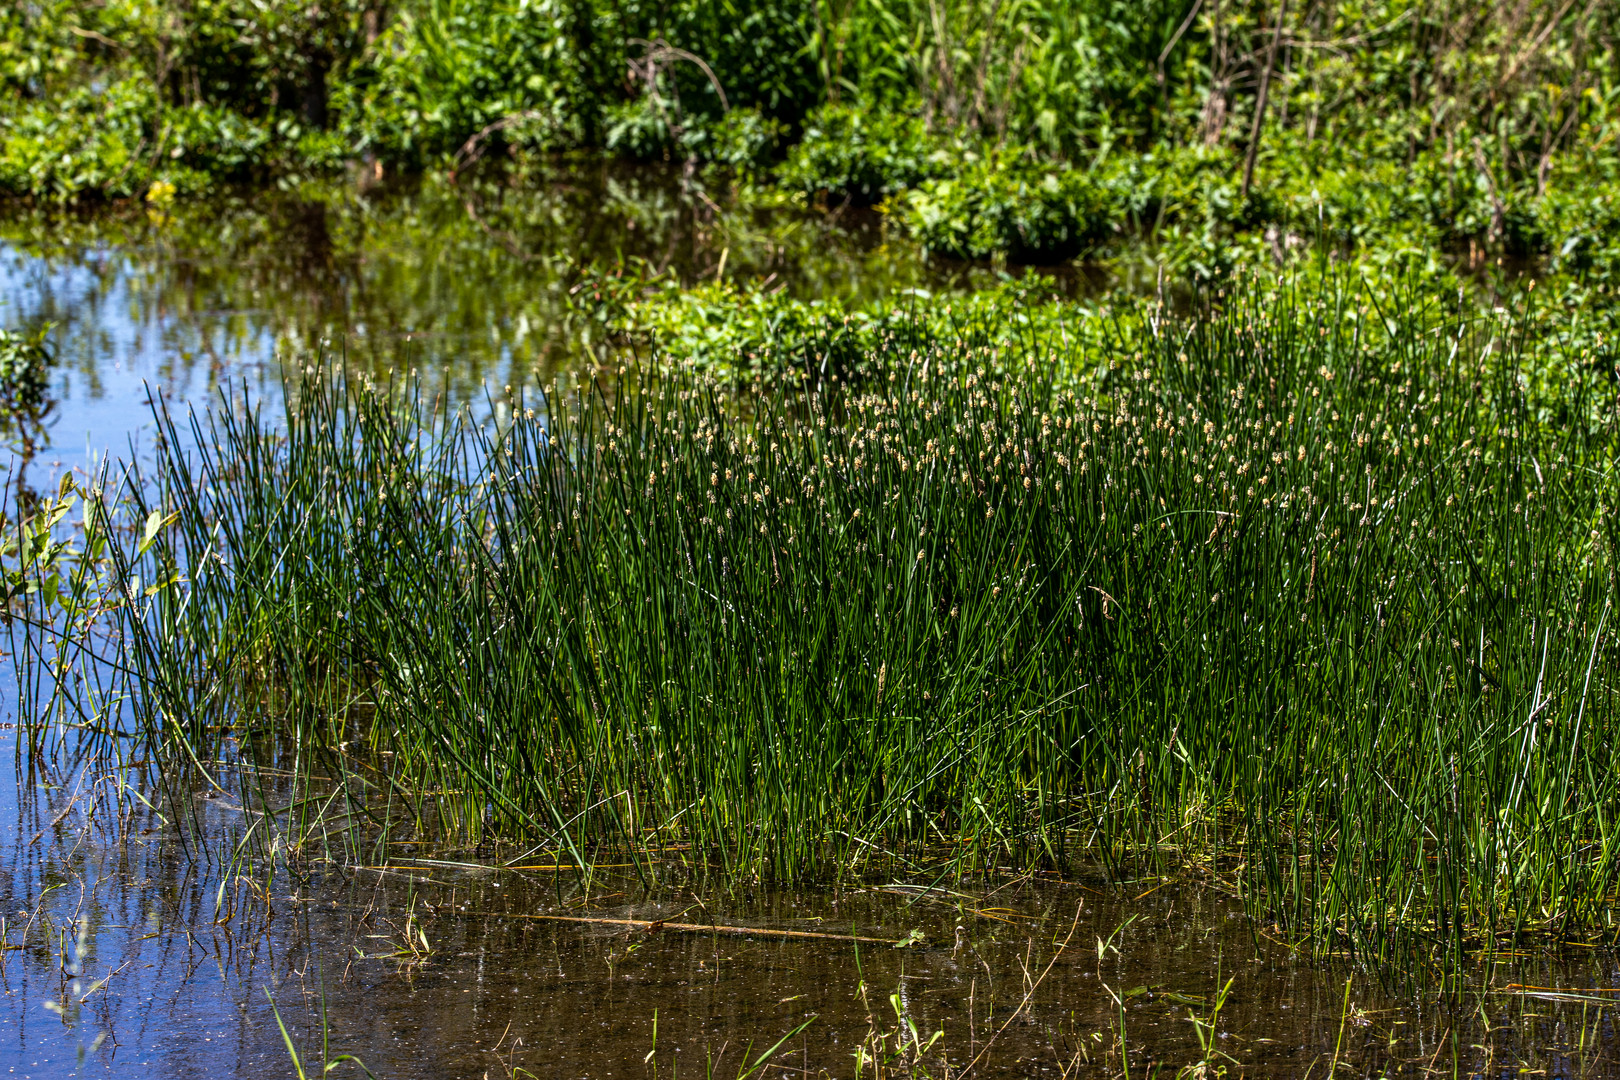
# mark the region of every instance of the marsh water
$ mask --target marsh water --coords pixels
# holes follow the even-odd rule
[[[54,323],[56,409],[47,422],[48,447],[63,461],[80,462],[87,449],[120,451],[149,422],[148,386],[181,403],[206,404],[221,390],[245,390],[273,404],[289,374],[318,361],[384,379],[416,371],[426,389],[476,403],[486,388],[532,379],[594,358],[593,327],[571,316],[567,293],[587,263],[667,274],[687,284],[724,277],[812,295],[861,300],[903,287],[967,285],[971,270],[929,265],[910,248],[888,242],[878,216],[730,210],[683,192],[673,174],[593,164],[506,182],[421,183],[364,191],[342,185],[228,194],[160,209],[137,205],[79,214],[14,207],[0,214],[0,318],[13,327]]]
[[[1615,956],[1591,949],[1500,957],[1461,975],[1452,992],[1300,954],[1249,921],[1222,875],[1073,869],[1066,877],[991,869],[967,878],[918,872],[821,888],[769,889],[720,883],[691,855],[665,866],[651,886],[625,865],[601,865],[589,876],[523,858],[392,845],[363,860],[307,860],[269,872],[229,858],[248,821],[226,784],[182,793],[201,829],[183,839],[144,762],[77,755],[71,738],[24,749],[5,728],[16,780],[0,787],[0,1062],[11,1076],[293,1076],[350,1054],[379,1077],[1019,1076],[1170,1075],[1201,1062],[1204,1075],[1620,1076],[1610,988],[1620,984]],[[438,181],[365,191],[348,186],[242,193],[205,204],[122,208],[75,216],[12,207],[0,225],[0,325],[55,323],[54,408],[31,453],[13,447],[7,499],[107,457],[139,455],[150,439],[153,393],[184,407],[244,393],[273,404],[316,357],[383,379],[417,371],[427,390],[475,403],[489,390],[595,360],[589,328],[570,320],[566,291],[583,262],[640,259],[691,284],[720,275],[776,283],[806,297],[868,298],[896,290],[971,288],[988,270],[931,263],[886,232],[880,215],[734,208],[659,171],[587,166],[456,188]],[[339,1060],[330,1075],[364,1075],[357,1061]]]

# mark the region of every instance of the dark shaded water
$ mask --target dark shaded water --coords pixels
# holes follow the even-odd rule
[[[1609,954],[1524,958],[1467,974],[1468,991],[1447,1003],[1301,958],[1252,928],[1221,889],[1156,878],[1108,882],[1101,873],[931,883],[873,881],[839,889],[729,890],[676,867],[652,890],[620,866],[587,883],[556,869],[497,869],[467,852],[434,862],[403,846],[373,867],[264,872],[230,860],[231,843],[252,823],[229,795],[189,794],[208,843],[184,845],[140,768],[76,761],[65,743],[19,760],[16,785],[0,785],[0,1063],[9,1075],[294,1076],[277,1011],[312,1077],[321,1073],[324,1013],[329,1054],[356,1054],[379,1077],[742,1076],[819,1076],[1143,1076],[1201,1065],[1201,1075],[1620,1075],[1609,994],[1620,978]],[[930,266],[870,219],[831,223],[796,212],[730,211],[683,194],[667,175],[591,167],[503,187],[280,191],[154,214],[143,207],[75,220],[18,212],[0,224],[0,324],[56,321],[55,407],[38,455],[13,461],[32,487],[149,438],[149,389],[198,404],[239,383],[272,403],[317,350],[379,379],[417,368],[430,389],[475,402],[483,390],[591,359],[592,343],[563,298],[583,260],[638,257],[694,282],[719,274],[781,281],[805,296],[869,297],[902,287],[962,285],[969,272]],[[639,925],[656,921],[752,928],[746,935]]]

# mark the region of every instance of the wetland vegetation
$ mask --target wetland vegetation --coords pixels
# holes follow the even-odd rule
[[[976,1075],[1614,1074],[1615,899],[1619,894],[1615,455],[1620,432],[1620,47],[1614,1],[1306,0],[777,0],[748,4],[587,0],[31,0],[0,14],[0,403],[12,452],[1,550],[18,772],[16,836],[0,898],[0,984],[20,1004],[40,986],[80,1068],[115,1067],[122,1032],[146,1072],[194,1073],[161,1051],[184,1008],[236,1045],[212,1070],[477,1074],[607,1073],[962,1077]],[[38,1002],[6,1014],[26,1061]]]
[[[503,389],[486,424],[418,404],[414,387],[377,388],[314,372],[283,417],[239,409],[165,421],[154,463],[125,480],[144,532],[109,548],[120,603],[89,596],[70,573],[53,595],[92,618],[111,608],[129,677],[77,695],[88,713],[115,699],[154,744],[212,761],[224,736],[243,748],[286,737],[337,766],[344,817],[390,822],[369,844],[426,836],[468,847],[507,837],[577,867],[677,850],[714,865],[719,880],[837,881],[871,872],[959,876],[990,866],[1193,864],[1245,896],[1257,921],[1321,949],[1410,962],[1543,934],[1605,937],[1614,863],[1605,811],[1612,797],[1609,455],[1614,417],[1606,381],[1576,364],[1529,384],[1510,320],[1474,324],[1415,301],[1390,318],[1336,279],[1305,276],[1185,321],[1170,317],[1105,345],[1097,369],[998,342],[968,325],[944,339],[918,323],[881,341],[870,375],[812,365],[772,384],[728,382],[676,365],[566,378],[539,393]]]

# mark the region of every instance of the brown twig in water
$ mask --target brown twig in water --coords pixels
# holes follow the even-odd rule
[[[1070,942],[1076,931],[1083,904],[1078,905],[1070,930],[1041,974],[1028,989],[1019,1005],[990,1038],[959,1076],[967,1076],[991,1048],[996,1040],[1023,1012],[1029,1005],[1034,995]]]
[[[773,929],[721,924],[691,924],[649,920],[579,916],[506,913],[469,913],[536,920],[623,926],[654,932],[667,931],[728,934],[742,936],[763,936],[798,939],[817,939],[897,946],[903,943],[898,940],[873,938],[822,932]]]
[[[543,114],[537,110],[525,110],[501,118],[488,124],[469,138],[454,155],[449,173],[449,181],[454,184],[461,169],[477,161],[482,153],[482,144],[490,135],[503,131],[524,121],[541,117]]]

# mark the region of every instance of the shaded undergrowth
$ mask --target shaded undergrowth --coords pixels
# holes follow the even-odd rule
[[[1099,859],[1121,868],[1177,861],[1241,892],[1259,926],[1371,960],[1403,961],[1544,937],[1604,937],[1617,882],[1612,385],[1581,365],[1552,391],[1527,376],[1508,321],[1379,308],[1330,284],[1279,304],[1244,297],[1185,322],[1155,320],[1118,342],[1117,363],[1078,384],[1058,381],[1063,359],[922,332],[886,336],[861,382],[805,378],[741,387],[675,367],[506,393],[479,422],[395,392],[338,381],[306,383],[278,418],[231,399],[180,423],[163,414],[164,439],[127,488],[148,528],[110,546],[121,603],[98,607],[121,659],[34,682],[36,722],[93,715],[139,726],[158,755],[202,769],[223,755],[292,772],[244,795],[258,810],[248,838],[358,860],[379,835],[489,845],[585,867],[613,852],[654,873],[658,858],[685,858],[730,881],[833,879],[877,871],[931,876]]]

